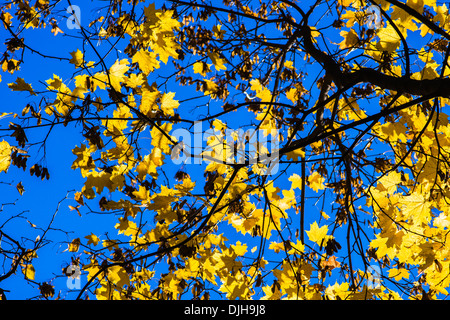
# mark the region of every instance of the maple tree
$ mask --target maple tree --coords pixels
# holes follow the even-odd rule
[[[73,161],[64,165],[80,173],[85,185],[69,194],[61,203],[88,221],[90,214],[106,215],[103,233],[88,232],[63,244],[87,279],[77,292],[78,298],[121,299],[441,299],[447,296],[450,283],[449,249],[450,202],[450,126],[446,109],[450,101],[449,57],[450,23],[447,6],[434,0],[285,1],[182,1],[174,0],[152,3],[136,0],[112,0],[96,12],[88,23],[78,21],[78,28],[64,29],[71,1],[19,0],[0,5],[3,42],[0,64],[4,75],[0,85],[9,87],[10,95],[25,95],[28,104],[1,111],[0,171],[3,179],[13,174],[21,180],[15,187],[22,195],[30,178],[52,181],[52,168],[36,157],[44,158],[48,137],[56,126],[68,135],[80,134],[80,142],[72,147]],[[57,226],[49,225],[35,240],[8,233],[6,227],[13,219],[2,206],[0,234],[2,262],[0,281],[19,276],[37,286],[42,298],[55,298],[55,287],[50,279],[37,282],[39,271],[34,266],[43,247],[52,241],[48,231]],[[57,39],[71,34],[79,47],[60,56],[28,41],[34,35]],[[25,63],[31,54],[48,63],[60,63],[66,67],[52,69],[53,77],[31,82],[20,72],[34,67]],[[238,129],[258,131],[277,148],[262,148],[250,137],[241,139]],[[199,123],[209,132],[200,137],[201,151],[191,147],[196,142],[176,133],[185,132],[196,135]],[[377,285],[373,285],[373,266],[379,266]],[[43,141],[35,137],[37,129],[45,133]],[[5,76],[14,76],[14,81],[4,83]],[[227,129],[235,130],[233,134],[224,136]]]

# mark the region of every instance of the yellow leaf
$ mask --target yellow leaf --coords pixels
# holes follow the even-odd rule
[[[397,269],[394,268],[389,270],[389,276],[390,278],[394,278],[397,281],[399,281],[404,278],[407,279],[409,278],[409,272],[407,269],[403,268]]]
[[[394,171],[391,171],[389,174],[385,175],[381,178],[378,181],[377,188],[381,190],[379,191],[384,191],[384,190],[388,192],[388,194],[392,194],[397,190],[397,186],[401,183],[401,174]]]
[[[123,267],[119,265],[111,266],[108,270],[108,279],[116,285],[121,288],[125,285],[129,285],[130,284],[130,280],[128,275],[126,271]]]
[[[150,52],[144,49],[141,49],[134,55],[132,59],[132,63],[137,63],[139,64],[139,68],[147,75],[151,72],[160,67],[159,61],[157,60],[157,56],[155,52]]]
[[[118,234],[123,234],[127,236],[132,236],[132,237],[136,236],[139,232],[139,230],[137,227],[136,223],[132,221],[130,221],[126,218],[120,217],[119,219],[119,223],[115,224],[115,228],[119,230]]]
[[[138,87],[144,84],[144,78],[142,74],[140,73],[137,75],[133,73],[126,79],[126,83],[128,87],[134,88]]]
[[[236,245],[231,245],[234,251],[237,256],[243,256],[247,251],[247,245],[245,244],[242,245],[240,241],[238,241],[237,240]]]
[[[73,169],[75,169],[80,168],[82,176],[85,177],[87,172],[91,171],[90,170],[95,168],[95,164],[91,156],[92,153],[95,152],[95,147],[93,147],[87,148],[85,144],[81,144],[80,148],[76,146],[72,151],[73,154],[77,156],[77,158],[73,163],[71,167]]]
[[[106,88],[106,84],[108,83],[108,76],[103,72],[98,72],[89,78],[91,85],[91,91],[94,92],[97,88],[97,87],[101,89],[102,90]]]
[[[294,244],[293,242],[289,243],[291,244],[291,248],[288,252],[288,254],[300,253],[304,252],[305,247],[299,239],[296,240],[298,241]]]
[[[16,91],[29,91],[31,95],[36,95],[32,88],[32,86],[24,81],[24,79],[18,77],[15,83],[9,83],[8,86],[11,90]]]
[[[301,177],[297,174],[293,174],[292,176],[287,179],[292,183],[291,185],[291,189],[293,189],[297,188],[301,190],[302,186],[302,181]]]
[[[280,251],[285,249],[285,247],[283,243],[271,242],[270,246],[269,244],[269,249],[274,250],[275,253],[279,253]]]
[[[8,12],[1,11],[3,12],[0,15],[3,21],[6,25],[11,25],[11,21],[13,18],[13,16]],[[7,29],[6,27],[5,25],[5,29]]]
[[[132,193],[136,198],[138,200],[147,200],[149,197],[149,192],[144,186],[140,185],[138,191],[133,191]]]
[[[124,73],[128,71],[129,70],[128,61],[127,59],[123,59],[121,60],[117,60],[109,70],[109,77],[111,84],[111,85],[116,91],[120,92],[121,88],[121,87],[120,83],[124,81],[125,77]]]
[[[8,142],[6,141],[1,141],[0,144],[0,172],[7,172],[11,162],[11,157],[10,157],[12,149]]]
[[[100,267],[95,259],[91,259],[91,263],[90,264],[86,264],[83,266],[83,270],[88,271],[87,280],[89,281],[93,276],[97,274],[97,273],[100,269]]]
[[[319,228],[319,227],[316,221],[314,223],[310,225],[310,230],[306,232],[309,238],[309,240],[323,246],[325,245],[328,239],[327,238],[328,226],[325,225]]]
[[[221,70],[225,70],[227,69],[225,65],[226,60],[221,58],[220,57],[219,53],[213,52],[208,52],[208,55],[211,60],[213,63],[217,71]]]
[[[155,126],[152,128],[151,132],[152,140],[151,144],[159,149],[166,154],[170,154],[171,148],[171,143],[169,139],[167,138],[169,137],[174,138],[167,134],[171,131],[172,127],[172,123],[166,123],[160,126],[159,125],[159,129]]]
[[[286,154],[288,160],[299,161],[298,159],[304,157],[305,155],[304,151],[300,148],[299,148],[295,150],[287,153]]]
[[[211,72],[210,66],[212,65],[205,62],[198,61],[193,64],[193,72],[202,75],[204,78],[208,72]]]
[[[204,79],[204,84],[202,90],[204,93],[204,95],[211,95],[212,99],[213,98],[216,96],[214,95],[218,90],[218,86],[215,82],[208,79]]]
[[[380,126],[381,132],[381,137],[386,139],[389,141],[401,141],[406,142],[407,138],[406,137],[406,128],[402,123],[396,122],[388,122]]]
[[[294,64],[293,66],[293,61],[287,60],[284,63],[284,67],[292,70],[295,69]]]
[[[84,62],[84,56],[82,52],[78,49],[77,50],[73,52],[69,52],[72,57],[69,61],[70,63],[74,64],[76,68],[79,68],[83,66]]]
[[[95,234],[91,233],[90,235],[83,237],[88,240],[87,245],[92,244],[95,246],[98,245],[98,244],[100,240]]]
[[[77,252],[79,250],[80,242],[80,238],[77,238],[75,239],[70,243],[68,248],[69,252]]]
[[[110,251],[112,251],[114,249],[118,249],[117,241],[113,240],[104,240],[102,241],[102,245],[105,249],[106,248]]]
[[[341,31],[340,34],[344,39],[340,44],[340,49],[352,48],[356,45],[358,44],[359,40],[358,36],[354,30],[352,29],[349,31]]]
[[[418,224],[423,222],[428,223],[431,219],[431,213],[430,208],[432,203],[426,199],[424,195],[417,191],[409,195],[400,198],[399,202],[402,206],[400,207],[402,208],[401,213],[407,218],[414,219]]]
[[[46,80],[46,81],[48,85],[48,90],[57,90],[61,87],[62,83],[61,78],[54,74],[53,75],[53,79]]]
[[[174,109],[178,108],[179,104],[179,102],[178,101],[173,99],[175,95],[175,93],[171,92],[167,93],[164,93],[161,99],[161,109],[166,115],[170,116],[174,116]]]
[[[33,265],[32,264],[28,264],[22,268],[22,271],[26,278],[32,280],[36,279],[35,278],[35,269]]]
[[[317,171],[314,171],[308,178],[309,185],[314,191],[323,190],[325,187],[325,185],[323,184],[325,180],[325,178],[320,175]]]
[[[351,5],[353,1],[354,0],[338,0],[338,4],[341,6],[346,7],[351,6]]]
[[[401,39],[397,32],[396,31],[392,26],[393,25],[389,24],[387,26],[378,30],[377,34],[380,40],[377,46],[380,50],[385,51],[389,52],[387,53],[392,53],[400,45]]]

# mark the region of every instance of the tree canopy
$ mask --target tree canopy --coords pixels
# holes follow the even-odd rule
[[[65,299],[69,290],[79,299],[413,299],[427,300],[447,298],[450,281],[450,182],[450,126],[447,111],[450,101],[450,20],[446,4],[433,0],[306,1],[300,0],[145,1],[131,0],[91,1],[88,7],[74,1],[16,0],[0,4],[1,51],[0,170],[2,193],[0,215],[0,294],[4,299],[30,285],[35,292],[27,298]],[[63,191],[66,196],[40,212],[44,219],[36,223],[32,214],[44,204],[25,200],[29,190],[60,192],[62,182],[74,186]],[[56,274],[37,267],[42,260],[63,256],[67,264]],[[66,285],[80,279],[77,286]]]

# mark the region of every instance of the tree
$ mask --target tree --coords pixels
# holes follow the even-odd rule
[[[84,184],[59,202],[57,211],[68,208],[87,221],[94,215],[103,218],[101,233],[83,229],[84,235],[73,237],[63,245],[86,280],[77,291],[77,298],[121,299],[442,299],[450,285],[449,262],[450,189],[449,180],[450,125],[445,110],[450,101],[449,57],[450,23],[447,6],[433,1],[251,1],[167,1],[154,4],[135,0],[113,0],[93,13],[63,1],[12,1],[0,6],[5,38],[2,58],[3,80],[15,76],[8,84],[12,97],[21,96],[28,101],[1,114],[0,170],[5,180],[20,177],[20,183],[4,183],[22,193],[38,178],[52,180],[52,167],[46,167],[48,140],[55,130],[78,137],[80,142],[72,148],[73,160],[60,166],[80,172]],[[40,232],[36,240],[8,232],[7,226],[27,213],[8,214],[18,201],[5,198],[1,213],[2,268],[1,281],[19,276],[38,287],[40,297],[54,298],[56,288],[50,275],[38,281],[34,264],[49,243],[62,243],[53,230],[71,236],[70,226],[53,220],[45,227],[30,224]],[[30,76],[34,66],[25,64],[31,57],[48,64],[53,77]],[[61,49],[31,40],[35,37],[57,41],[69,39],[77,48],[61,54]]]

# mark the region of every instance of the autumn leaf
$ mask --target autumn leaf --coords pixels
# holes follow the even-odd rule
[[[357,34],[356,33],[353,29],[350,29],[350,31],[341,31],[340,35],[343,37],[344,37],[344,39],[340,44],[340,49],[352,48],[358,44],[359,43],[359,39]]]
[[[12,149],[8,142],[4,140],[0,142],[0,172],[7,172],[11,162],[11,157],[10,157],[12,150]]]
[[[108,279],[113,283],[119,287],[122,287],[130,284],[130,280],[126,271],[123,267],[119,265],[116,265],[109,268],[108,269]]]
[[[75,238],[75,240],[74,238],[70,244],[69,243],[68,250],[70,252],[77,252],[79,250],[80,242],[81,244],[80,238]]]
[[[211,72],[210,66],[212,65],[210,64],[205,63],[207,62],[198,61],[193,64],[193,72],[201,75],[206,78],[206,74],[209,72]]]
[[[138,51],[135,54],[132,59],[132,63],[138,63],[140,69],[147,75],[152,72],[156,69],[160,67],[159,62],[157,59],[157,55],[153,52],[150,52],[146,50],[142,49]]]
[[[125,72],[129,71],[128,60],[126,59],[121,59],[123,60],[118,60],[113,64],[109,70],[109,77],[111,85],[116,91],[120,92],[121,88],[120,84],[125,80]]]
[[[310,230],[306,232],[310,241],[312,241],[322,246],[326,245],[327,239],[327,237],[328,227],[325,225],[319,228],[319,227],[316,221],[310,225]]]
[[[168,137],[172,138],[169,134],[172,128],[172,124],[170,123],[166,123],[164,124],[158,128],[157,127],[153,127],[151,131],[152,140],[151,145],[160,149],[160,150],[166,154],[170,154],[171,146],[172,144]]]
[[[92,245],[97,246],[100,241],[100,240],[95,234],[91,233],[90,235],[83,237],[88,240],[87,245],[94,244]]]
[[[377,31],[377,36],[379,37],[379,41],[377,45],[381,50],[386,51],[390,53],[397,49],[400,44],[401,40],[400,36],[392,26],[393,25],[389,24],[385,27],[381,28]]]
[[[214,52],[209,52],[208,55],[217,71],[224,70],[228,69],[225,67],[226,60],[222,58],[221,59],[219,54]]]
[[[179,104],[179,102],[178,101],[173,99],[176,93],[172,92],[168,92],[170,93],[164,93],[161,99],[161,109],[166,115],[170,116],[174,116],[175,112],[174,113],[174,109],[178,108]]]
[[[308,183],[311,188],[316,192],[320,190],[321,190],[325,189],[325,185],[323,184],[325,180],[317,171],[314,171],[308,178]]]
[[[22,271],[26,279],[35,280],[35,274],[36,272],[34,266],[30,263],[28,263],[22,267]]]
[[[236,245],[231,245],[231,249],[232,247],[234,251],[237,256],[243,256],[247,251],[247,246],[246,244],[242,244],[239,240],[238,242],[237,240]]]
[[[71,57],[73,57],[68,61],[73,64],[74,64],[76,68],[80,68],[83,67],[84,63],[84,54],[78,48],[76,51],[70,52]]]
[[[288,160],[292,160],[297,161],[305,156],[305,152],[302,149],[298,148],[298,149],[291,151],[287,153],[286,154]]]
[[[37,95],[36,94],[32,88],[31,85],[25,82],[24,79],[18,77],[15,83],[9,83],[8,86],[11,90],[16,91],[28,91],[30,94],[35,95]]]
[[[409,271],[407,269],[403,268],[395,269],[397,268],[393,268],[389,270],[388,276],[391,278],[395,278],[396,281],[399,281],[404,278],[407,279],[409,279],[409,275],[410,275]]]
[[[302,181],[301,177],[297,174],[292,174],[288,179],[291,183],[291,189],[293,189],[297,188],[301,190],[302,188]]]
[[[74,293],[80,298],[119,300],[235,299],[244,300],[338,300],[445,299],[449,293],[450,211],[450,134],[449,105],[450,68],[446,64],[450,23],[448,5],[431,0],[380,1],[370,2],[339,0],[333,4],[318,0],[313,6],[303,1],[185,1],[170,8],[162,3],[107,1],[92,1],[92,7],[99,7],[94,17],[83,14],[83,29],[64,30],[64,46],[48,45],[62,32],[60,12],[46,0],[0,4],[0,16],[5,30],[0,82],[6,89],[0,114],[0,169],[3,173],[1,215],[6,229],[0,230],[1,257],[11,296],[49,298],[67,290],[67,285],[37,280],[54,277],[49,270],[39,269],[57,249],[44,244],[59,241],[54,230],[83,235],[67,242],[68,259],[84,268],[88,282]],[[24,217],[38,212],[42,219],[24,220],[22,234],[7,231]],[[63,200],[50,203],[61,190],[71,190]],[[25,201],[38,191],[47,201]],[[26,281],[34,285],[35,292],[20,290]],[[384,276],[374,279],[376,266]],[[267,172],[269,153],[273,171]],[[323,130],[316,128],[321,115]],[[42,262],[34,263],[39,251]],[[0,297],[10,296],[7,290]]]

